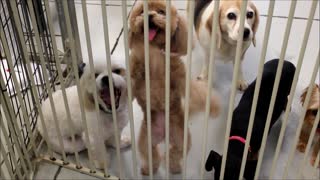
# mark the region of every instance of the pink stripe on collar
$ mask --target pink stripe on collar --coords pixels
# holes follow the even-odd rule
[[[246,141],[243,137],[237,136],[233,136],[229,137],[229,140],[237,140],[243,143],[244,145],[246,142]],[[249,152],[251,152],[251,148],[249,145]]]

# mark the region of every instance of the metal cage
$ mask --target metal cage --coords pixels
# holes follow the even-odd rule
[[[0,151],[0,178],[25,179],[32,179],[40,162],[47,162],[98,178],[105,179],[127,179],[122,167],[119,140],[115,135],[116,147],[117,174],[110,173],[104,163],[104,171],[95,169],[89,151],[81,154],[77,152],[71,157],[64,152],[60,155],[56,154],[38,134],[35,128],[36,123],[43,123],[43,116],[41,108],[41,104],[46,98],[53,102],[52,95],[58,88],[63,90],[72,85],[79,87],[79,77],[77,67],[83,60],[81,49],[82,42],[86,44],[89,62],[93,64],[92,50],[86,1],[62,0],[0,0],[1,37],[0,52],[1,57],[0,68],[1,75],[0,80],[1,87],[0,102]],[[278,141],[273,159],[269,179],[273,177],[283,140],[290,111],[297,85],[301,68],[318,2],[314,0],[311,5],[297,63],[297,67],[284,115]],[[188,51],[186,59],[186,97],[185,102],[184,127],[182,175],[177,178],[186,179],[187,153],[189,105],[193,32],[193,25],[194,1],[190,0],[188,16]],[[274,9],[275,1],[270,1],[268,12],[264,15],[267,19],[258,70],[257,83],[250,116],[250,121],[244,151],[239,179],[244,175],[245,159],[248,155],[249,145],[263,68],[267,49]],[[280,56],[280,60],[274,85],[267,120],[266,127],[269,127],[274,104],[280,79],[281,69],[285,56],[297,2],[293,0],[291,4]],[[234,67],[227,114],[227,120],[223,148],[223,155],[228,151],[228,138],[230,133],[232,116],[236,95],[236,82],[239,71],[242,39],[240,38],[237,44],[237,50]],[[148,141],[149,163],[152,167],[151,148],[150,85],[149,72],[149,47],[148,38],[145,33],[145,42],[146,86]],[[128,110],[130,129],[130,134],[132,138],[132,160],[128,163],[132,164],[133,175],[129,177],[139,179],[134,123],[131,90],[128,90]],[[95,2],[101,8],[105,48],[107,63],[110,64],[110,56],[113,52],[120,36],[111,51],[109,46],[108,21],[106,0]],[[204,168],[207,142],[209,111],[209,95],[205,110],[202,138],[202,150],[199,154],[201,167],[199,167],[200,179],[204,179]],[[129,69],[128,24],[127,1],[122,0],[120,4],[122,11],[122,30],[125,50],[124,54],[127,69]],[[298,121],[297,129],[293,139],[293,144],[288,155],[288,159],[283,175],[284,180],[288,175],[288,168],[292,162],[307,107],[305,104]],[[170,68],[166,66],[166,79],[165,150],[169,151],[169,103]],[[212,90],[212,76],[211,72],[214,67],[216,34],[217,28],[213,28],[211,39],[208,90]],[[85,42],[80,41],[75,4],[81,5],[84,24]],[[166,39],[165,52],[166,62],[170,62],[170,12],[166,17]],[[265,130],[260,151],[255,179],[259,177],[263,155],[266,147],[268,130]],[[319,47],[315,47],[318,51],[317,58],[310,73],[309,87],[313,86],[319,72]],[[59,25],[60,34],[56,34],[48,2],[55,2]],[[245,7],[249,1],[243,0],[241,11],[240,34],[243,34],[244,27]],[[313,127],[308,143],[307,152],[300,167],[306,163],[306,158],[316,131]],[[166,172],[165,178],[170,180],[169,167],[169,153],[165,155]],[[144,14],[144,30],[148,33],[148,14]],[[83,163],[79,161],[79,156],[88,155],[89,163]],[[226,156],[222,156],[221,175],[225,170]],[[310,101],[312,87],[307,89],[306,104]],[[214,0],[215,8],[214,12],[218,12],[220,0]],[[114,94],[111,93],[112,111],[115,111]],[[166,9],[169,13],[171,5],[171,0],[166,0]],[[127,86],[131,88],[130,74],[127,73]],[[148,11],[148,1],[144,0],[144,12]],[[155,178],[151,166],[150,168],[150,179]],[[319,111],[317,112],[315,124],[319,124]],[[217,24],[219,18],[212,18],[212,24]],[[82,100],[79,96],[80,106],[84,106]],[[319,152],[315,164],[319,164]],[[82,118],[83,123],[86,124],[87,120]],[[63,101],[67,105],[67,98]],[[117,133],[117,126],[113,127]],[[315,178],[320,178],[315,173]],[[114,121],[117,115],[113,115]]]

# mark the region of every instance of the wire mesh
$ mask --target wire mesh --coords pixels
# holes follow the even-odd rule
[[[9,121],[17,120],[17,124],[14,128],[14,132],[9,128],[7,126],[9,140],[12,145],[13,154],[21,150],[16,148],[20,146],[26,147],[29,152],[30,148],[30,141],[37,122],[38,109],[34,106],[36,100],[33,94],[35,93],[39,98],[40,103],[47,98],[47,91],[45,87],[45,83],[43,77],[43,73],[47,73],[49,76],[49,86],[55,91],[55,83],[57,75],[55,62],[53,58],[52,43],[49,30],[47,27],[46,19],[47,17],[45,8],[40,0],[33,0],[32,3],[40,36],[40,44],[36,44],[35,37],[34,28],[32,25],[30,17],[30,7],[28,6],[26,1],[20,0],[16,1],[4,0],[0,2],[0,17],[1,31],[5,36],[1,38],[0,51],[1,55],[0,66],[1,77],[4,82],[4,86],[0,87],[2,92],[6,92],[10,97],[8,106],[12,107],[13,111],[13,117],[5,119],[7,123],[12,123]],[[16,167],[21,168],[21,154],[16,158],[12,157],[11,153],[5,152],[10,165],[6,167],[9,169],[16,175]],[[18,15],[21,27],[17,27],[13,17],[12,4],[14,4],[18,11]],[[39,53],[43,54],[46,64],[45,72],[42,71],[40,64]],[[26,61],[25,56],[30,60],[32,72],[31,71],[32,78],[27,72]],[[20,135],[22,138],[19,143],[13,140],[13,133]],[[32,92],[30,79],[35,79],[36,88],[33,89],[37,92]],[[23,40],[20,40],[18,36],[17,29],[21,29],[23,34]],[[27,54],[23,56],[22,45],[23,43],[27,48]],[[8,44],[9,53],[4,51],[4,43]],[[15,75],[19,84],[15,84],[13,80],[13,74]],[[17,94],[21,92],[22,100],[22,103],[18,98]],[[11,69],[8,62],[10,58],[13,65]],[[24,158],[28,152],[23,151],[22,154]],[[36,49],[36,46],[42,47],[42,51]],[[27,117],[23,117],[25,112]],[[1,106],[3,106],[3,102],[1,102]],[[2,162],[0,166],[4,166]],[[3,125],[8,126],[8,124]]]

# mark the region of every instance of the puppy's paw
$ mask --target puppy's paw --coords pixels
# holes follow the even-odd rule
[[[241,91],[245,91],[247,89],[248,85],[248,84],[245,80],[241,79],[240,78],[237,82],[237,88]]]
[[[306,147],[306,143],[302,142],[299,142],[297,146],[297,150],[301,152],[305,152]]]
[[[147,165],[143,165],[141,168],[141,174],[147,176],[149,176],[150,175],[149,170],[149,166]],[[157,172],[158,168],[159,167],[153,167],[153,174],[155,174]]]
[[[130,146],[131,144],[131,138],[129,136],[123,135],[121,136],[120,145],[121,150],[122,148],[126,148]]]
[[[170,163],[169,167],[170,165],[170,172],[173,174],[177,174],[181,173],[182,169],[181,165],[179,164],[181,163]]]
[[[312,156],[310,160],[311,165],[314,166],[316,160],[316,156]],[[318,168],[320,168],[320,163],[319,161]]]
[[[207,80],[208,78],[208,76],[203,74],[199,74],[201,75],[197,76],[197,80]]]
[[[101,160],[94,160],[94,164],[97,169],[99,169],[103,170],[104,168],[104,162]]]

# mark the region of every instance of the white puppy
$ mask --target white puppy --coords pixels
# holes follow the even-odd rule
[[[227,62],[231,61],[234,63],[236,52],[237,41],[239,37],[240,23],[240,13],[242,1],[240,0],[220,0],[217,35],[216,58]],[[195,0],[194,23],[198,39],[202,48],[204,49],[206,57],[199,79],[205,79],[208,77],[209,57],[210,56],[211,34],[213,25],[212,24],[214,12],[214,5],[215,1],[211,0]],[[241,63],[243,59],[246,51],[250,47],[251,41],[255,47],[255,35],[257,31],[259,22],[259,14],[257,9],[253,3],[249,0],[247,7],[246,13],[246,17],[244,27],[243,42],[241,56]],[[247,83],[244,79],[241,66],[240,64],[239,77],[237,84],[238,89],[243,90],[247,89]],[[189,2],[188,5],[189,8]]]
[[[109,155],[103,143],[115,147],[115,136],[111,107],[111,99],[109,91],[109,83],[108,78],[112,77],[114,88],[116,111],[119,137],[121,140],[120,145],[121,148],[130,145],[131,139],[125,136],[120,138],[122,130],[128,124],[127,109],[127,92],[125,76],[125,67],[120,63],[121,59],[112,56],[112,76],[108,75],[107,71],[106,60],[97,60],[94,66],[95,80],[92,80],[89,65],[85,65],[80,81],[80,85],[84,106],[85,116],[89,134],[90,147],[86,147],[87,143],[85,133],[85,128],[82,120],[79,100],[79,96],[76,85],[66,89],[66,94],[70,111],[72,125],[74,129],[71,129],[63,99],[63,95],[61,89],[52,94],[57,115],[57,119],[60,129],[65,152],[68,153],[72,153],[81,151],[87,148],[91,148],[96,168],[103,168],[103,164],[105,160],[109,164]],[[55,152],[62,153],[62,148],[59,142],[57,129],[54,120],[52,110],[49,99],[46,99],[42,105],[42,109],[44,117],[44,121],[47,128],[48,137],[47,141]],[[96,87],[99,105],[99,111],[97,112],[95,108],[94,94],[94,87]],[[38,120],[37,127],[43,138],[44,136],[44,130],[40,120]],[[72,133],[75,133],[75,144],[72,143],[71,139]],[[104,152],[106,159],[102,159]]]

